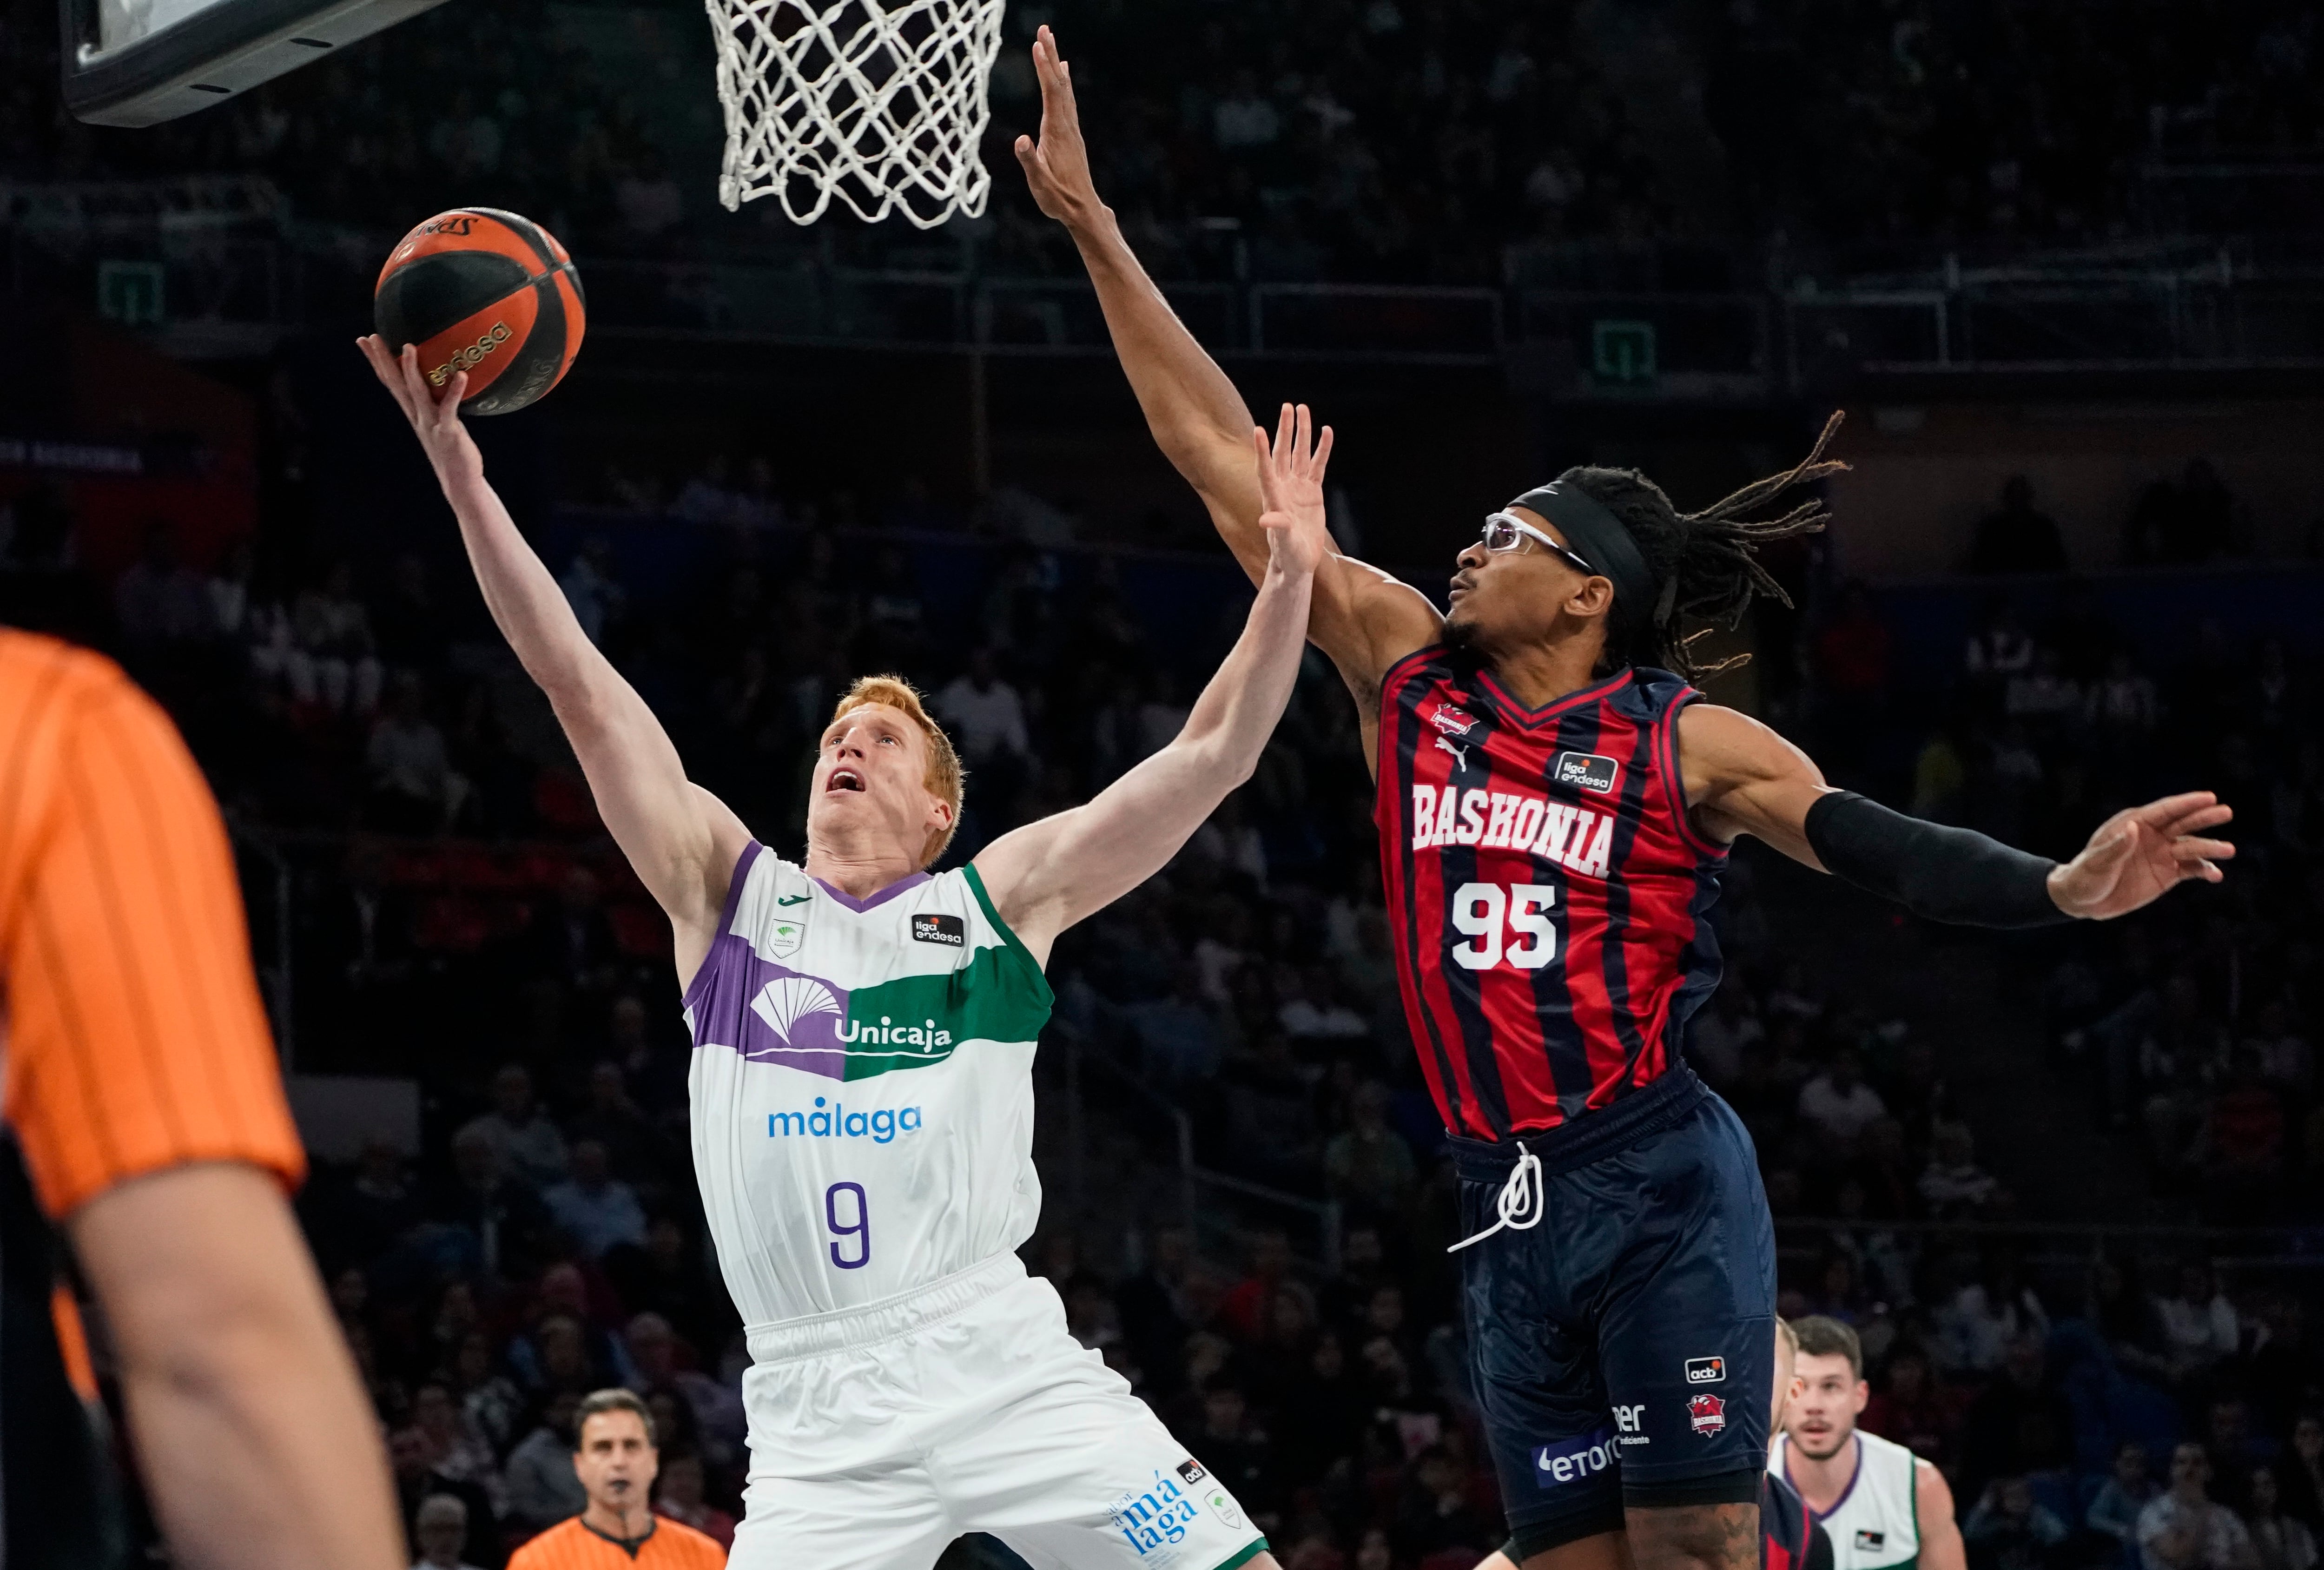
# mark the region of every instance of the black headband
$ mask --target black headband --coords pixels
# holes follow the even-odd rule
[[[1616,604],[1625,617],[1653,614],[1658,605],[1656,583],[1630,532],[1601,504],[1575,487],[1557,481],[1522,494],[1508,505],[1527,507],[1555,525],[1573,550],[1607,577],[1614,587]]]

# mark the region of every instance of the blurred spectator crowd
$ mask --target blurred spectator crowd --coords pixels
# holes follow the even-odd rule
[[[2214,163],[2312,153],[2319,134],[2315,16],[2297,4],[2273,0],[2197,10],[2156,0],[2125,5],[1995,3],[1955,5],[1902,0],[1867,8],[1823,0],[1703,0],[1713,61],[1703,88],[1743,204],[1803,236],[1846,241],[1952,245],[2092,245],[2139,232],[2159,218],[2140,165],[2158,154]]]
[[[1831,0],[1686,0],[1632,23],[1571,0],[1273,0],[1237,6],[1064,0],[1010,12],[985,159],[998,176],[990,256],[1003,270],[1073,270],[1064,241],[1032,211],[1007,149],[1038,111],[1027,48],[1038,23],[1053,22],[1074,60],[1100,185],[1158,275],[1496,283],[1514,247],[1769,238],[1918,255],[1962,245],[2097,245],[2164,225],[2141,169],[2156,153],[2296,159],[2316,149],[2320,69],[2312,14],[2288,0],[2199,9],[2163,3],[1842,5]],[[687,254],[708,245],[715,139],[693,125],[713,89],[706,37],[679,52],[643,23],[625,34],[622,8],[527,1],[435,11],[221,109],[143,132],[77,127],[57,107],[53,15],[20,0],[0,37],[14,88],[0,109],[0,137],[17,180],[117,179],[235,170],[271,176],[303,220],[390,231],[459,199],[527,211],[587,254]],[[826,226],[821,242],[871,254],[926,243],[911,234]],[[796,233],[761,211],[748,228],[721,225],[719,245],[795,243]],[[2282,223],[2275,206],[2236,220]]]
[[[456,560],[405,553],[276,574],[244,550],[197,570],[162,532],[108,586],[22,549],[58,531],[20,506],[0,605],[74,614],[171,705],[242,827],[262,965],[279,919],[292,929],[300,1068],[416,1076],[422,1090],[422,1145],[320,1167],[300,1205],[383,1423],[410,1519],[490,1568],[522,1537],[578,1508],[563,1427],[580,1393],[622,1382],[647,1397],[665,1434],[663,1507],[717,1535],[731,1530],[743,1466],[738,1328],[705,1247],[686,1140],[686,1060],[662,924],[609,846],[546,714],[493,637]],[[1050,1226],[1027,1251],[1065,1296],[1073,1330],[1131,1380],[1255,1514],[1294,1570],[1448,1570],[1498,1543],[1499,1504],[1466,1386],[1448,1233],[1453,1185],[1397,1002],[1355,717],[1334,674],[1313,660],[1258,771],[1161,875],[1061,940],[1051,965],[1060,1001],[1040,1073]],[[1866,1427],[1908,1442],[1951,1472],[1978,1570],[2310,1570],[2324,1442],[2308,1273],[2124,1245],[2091,1256],[2030,1246],[2004,1152],[1984,1151],[1948,1063],[1949,1020],[1884,1014],[1813,954],[1814,914],[1782,867],[1740,854],[1718,912],[1730,974],[1699,1021],[1694,1061],[1749,1124],[1782,1232],[1784,1311],[1840,1316],[1863,1335],[1876,1392]],[[1995,951],[1998,984],[2043,1028],[2027,1091],[2075,1105],[2149,1174],[2164,1212],[2226,1224],[2311,1224],[2323,1138],[2311,1060],[2324,780],[2310,665],[2283,640],[2208,626],[2155,669],[2090,590],[2065,587],[2052,605],[1985,605],[1951,671],[1897,670],[1889,604],[1853,588],[1811,607],[1794,726],[1840,781],[2044,851],[2070,848],[2112,808],[2185,783],[2215,784],[2240,810],[2234,877],[2125,922],[2024,935]],[[765,473],[708,467],[647,532],[601,512],[552,530],[549,562],[584,624],[666,720],[696,775],[793,854],[812,736],[856,671],[898,669],[932,695],[971,771],[959,856],[1015,824],[1082,799],[1167,740],[1240,620],[1240,580],[1211,563],[1191,601],[1167,597],[1188,563],[1036,543],[1038,520],[1009,543],[833,526],[851,507],[778,498]],[[2216,1501],[2236,1524],[2141,1535],[2188,1442],[2189,1512]],[[1189,1226],[1172,1129],[1185,1116],[1198,1166],[1251,1188],[1205,1188]],[[637,554],[647,540],[696,550],[674,567]],[[907,494],[877,522],[925,524]]]
[[[2185,891],[2126,920],[2043,929],[2007,947],[2024,1007],[2043,1018],[2052,1063],[2081,1090],[2094,1119],[2135,1150],[2157,1190],[2220,1225],[2312,1219],[2324,1164],[2324,1120],[2312,1054],[2320,1003],[2316,936],[2324,910],[2324,769],[2313,660],[2273,630],[2205,620],[2160,664],[2089,587],[2068,580],[2038,615],[2003,593],[1986,597],[1946,682],[1915,684],[1896,664],[1879,600],[1858,586],[1845,591],[1811,643],[1817,754],[1834,776],[1937,819],[1969,823],[2008,842],[2065,856],[2112,812],[2173,790],[2211,789],[2236,809],[2236,858],[2218,888]]]

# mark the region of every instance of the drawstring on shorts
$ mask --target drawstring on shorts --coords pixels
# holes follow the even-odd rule
[[[1518,1159],[1497,1199],[1498,1220],[1495,1224],[1448,1247],[1447,1253],[1457,1251],[1506,1229],[1516,1231],[1529,1230],[1539,1224],[1545,1210],[1542,1162],[1533,1151],[1520,1144]]]

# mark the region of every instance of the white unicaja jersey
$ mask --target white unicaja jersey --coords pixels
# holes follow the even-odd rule
[[[690,1073],[692,1154],[724,1279],[745,1324],[753,1328],[855,1308],[927,1286],[1021,1246],[1037,1224],[1041,1193],[1031,1155],[1034,1045],[1054,1001],[1038,962],[996,915],[973,868],[911,876],[862,901],[822,883],[752,842],[739,858],[717,934],[683,1002],[694,1048]]]
[[[1855,1433],[1858,1456],[1854,1477],[1831,1512],[1812,1518],[1828,1532],[1835,1553],[1834,1570],[1891,1570],[1915,1565],[1918,1555],[1916,1455],[1907,1447],[1858,1428]],[[1786,1467],[1791,1438],[1779,1434],[1770,1454],[1769,1469],[1797,1485]]]

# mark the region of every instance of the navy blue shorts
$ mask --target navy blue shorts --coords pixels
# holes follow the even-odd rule
[[[1749,1136],[1729,1107],[1683,1067],[1608,1109],[1523,1142],[1543,1163],[1543,1217],[1529,1230],[1505,1229],[1463,1251],[1463,1307],[1473,1375],[1510,1526],[1535,1551],[1621,1526],[1623,1506],[1752,1501],[1768,1445],[1775,1285],[1773,1229]],[[1492,1226],[1519,1144],[1453,1139],[1463,1236]]]

